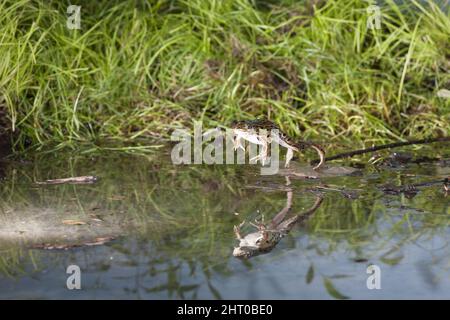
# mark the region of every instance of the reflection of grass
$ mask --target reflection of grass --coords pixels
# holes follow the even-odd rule
[[[427,136],[449,133],[449,101],[435,96],[438,89],[449,88],[448,45],[450,25],[449,15],[432,2],[427,6],[421,1],[403,1],[403,6],[389,0],[381,4],[382,29],[366,29],[368,2],[363,0],[303,1],[289,0],[275,3],[263,1],[176,1],[168,0],[144,2],[128,1],[81,1],[81,30],[66,29],[67,2],[51,1],[7,0],[0,5],[0,32],[2,36],[0,71],[0,115],[6,109],[10,125],[19,131],[18,141],[40,145],[55,141],[61,147],[75,147],[81,142],[101,139],[130,140],[150,136],[167,137],[170,128],[191,124],[191,120],[204,120],[208,126],[225,123],[234,118],[249,118],[262,115],[270,117],[292,135],[328,139],[371,142],[410,136]]]
[[[22,276],[27,274],[27,270],[25,270],[23,261],[25,260],[31,264],[35,270],[38,266],[35,261],[36,255],[33,251],[25,250],[19,247],[13,247],[8,249],[0,248],[0,274],[13,278]]]
[[[244,220],[253,220],[263,214],[268,220],[285,205],[286,192],[257,190],[242,188],[259,180],[247,168],[226,166],[172,166],[163,163],[165,159],[113,155],[90,158],[81,157],[65,158],[61,156],[54,160],[50,154],[33,158],[33,164],[21,164],[5,168],[6,178],[0,185],[0,208],[4,212],[12,208],[31,206],[57,208],[77,213],[81,216],[90,214],[93,208],[101,208],[101,212],[119,217],[124,224],[125,241],[120,240],[107,244],[112,250],[123,253],[130,265],[145,265],[142,277],[167,276],[166,282],[157,283],[144,281],[138,285],[149,293],[167,294],[171,297],[195,297],[203,279],[208,282],[212,297],[221,295],[214,286],[214,275],[219,274],[224,277],[232,275],[228,265],[234,243],[232,226]],[[371,185],[367,185],[359,200],[350,200],[335,192],[326,193],[324,203],[303,227],[294,230],[282,241],[289,242],[301,234],[308,236],[309,248],[305,250],[305,255],[313,264],[315,255],[329,256],[344,246],[351,258],[379,259],[383,264],[400,264],[402,257],[402,248],[421,237],[430,237],[447,232],[449,224],[449,198],[444,198],[439,186],[423,189],[414,199],[405,199],[400,196],[384,196]],[[33,260],[27,255],[32,253],[38,267],[42,252],[11,249],[0,252],[0,273],[20,277],[27,263]],[[82,175],[96,174],[102,179],[95,185],[69,185],[38,187],[30,187],[31,182],[53,178]],[[292,186],[294,190],[294,213],[302,211],[314,202],[315,195],[301,191],[312,186],[315,182],[294,180]],[[348,293],[339,293],[339,277],[317,267],[314,274],[321,276],[328,290],[337,297]],[[345,184],[348,189],[359,189],[361,181],[359,177],[332,178],[333,185]],[[284,188],[284,179],[278,177],[266,178],[262,181]],[[179,271],[188,268],[196,278],[195,282],[188,281]],[[260,260],[256,259],[245,262],[249,269]],[[133,239],[138,239],[138,245],[129,244],[130,233]]]
[[[311,220],[309,227],[315,237],[324,237],[329,240],[330,244],[335,244],[330,248],[335,248],[340,241],[344,241],[353,248],[365,247],[369,244],[381,244],[385,241],[396,240],[400,248],[404,242],[431,232],[440,232],[450,226],[449,211],[449,200],[444,198],[438,187],[433,187],[422,191],[412,200],[404,200],[403,204],[393,200],[398,196],[381,197],[373,192],[366,194],[361,201],[349,201],[343,198],[335,197],[326,199],[321,207]],[[386,203],[386,198],[392,199]],[[337,209],[340,214],[335,214]],[[387,229],[385,224],[390,225]],[[383,244],[378,247],[383,248]]]

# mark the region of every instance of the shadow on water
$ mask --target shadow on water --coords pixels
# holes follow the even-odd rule
[[[379,170],[366,169],[360,174],[324,178],[312,180],[292,179],[293,200],[291,213],[299,213],[312,206],[318,193],[323,196],[323,203],[305,223],[299,223],[268,253],[249,259],[239,260],[231,255],[237,243],[233,230],[234,225],[264,217],[269,220],[286,205],[285,176],[260,176],[257,166],[173,166],[167,153],[141,156],[111,154],[91,156],[37,155],[28,161],[7,161],[3,163],[0,191],[0,298],[256,298],[389,298],[448,297],[450,293],[449,200],[440,184],[420,188],[413,196],[404,193],[384,194],[379,186],[386,184],[400,185],[443,178],[450,175],[450,168],[446,164],[407,165]],[[34,185],[36,181],[82,175],[100,176],[98,183],[86,185]],[[81,266],[83,290],[68,290],[66,268],[72,264]],[[381,269],[381,290],[368,290],[367,285],[367,267],[373,263]],[[85,245],[100,237],[113,239],[101,245]],[[66,250],[43,250],[60,246]],[[252,232],[251,227],[244,227],[244,232]]]

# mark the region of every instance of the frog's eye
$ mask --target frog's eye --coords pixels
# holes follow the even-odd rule
[[[256,240],[256,244],[259,245],[263,239],[264,238],[259,238]]]

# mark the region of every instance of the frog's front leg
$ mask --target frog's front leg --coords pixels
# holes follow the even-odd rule
[[[234,149],[235,151],[240,148],[244,151],[245,151],[245,148],[242,143],[243,140],[241,136],[239,134],[233,141]]]
[[[241,227],[245,224],[245,221],[242,222],[242,223],[237,226],[235,225],[233,229],[236,237],[238,240],[244,239],[243,238],[240,232]]]
[[[285,166],[285,168],[288,168],[290,162],[293,157],[294,153],[293,152],[293,148],[289,147],[288,146],[287,150]]]
[[[264,166],[266,162],[270,161],[269,160],[268,153],[268,147],[271,141],[269,137],[268,139],[266,136],[264,136],[259,139],[262,141],[262,145],[260,153],[260,157],[262,165]]]
[[[251,225],[257,229],[259,231],[263,231],[267,229],[266,225],[265,224],[264,214],[262,214],[261,217],[261,221],[259,221],[256,219],[255,218],[255,223],[250,222],[250,226]]]

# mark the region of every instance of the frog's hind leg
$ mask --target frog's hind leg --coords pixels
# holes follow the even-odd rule
[[[261,160],[261,155],[259,155],[261,154],[257,155],[254,157],[249,159],[250,163],[254,163],[253,162],[257,163],[258,160]]]
[[[320,145],[314,144],[309,145],[314,149],[315,149],[319,156],[320,160],[318,164],[314,167],[313,166],[313,170],[318,170],[325,162],[325,152],[323,148]]]

